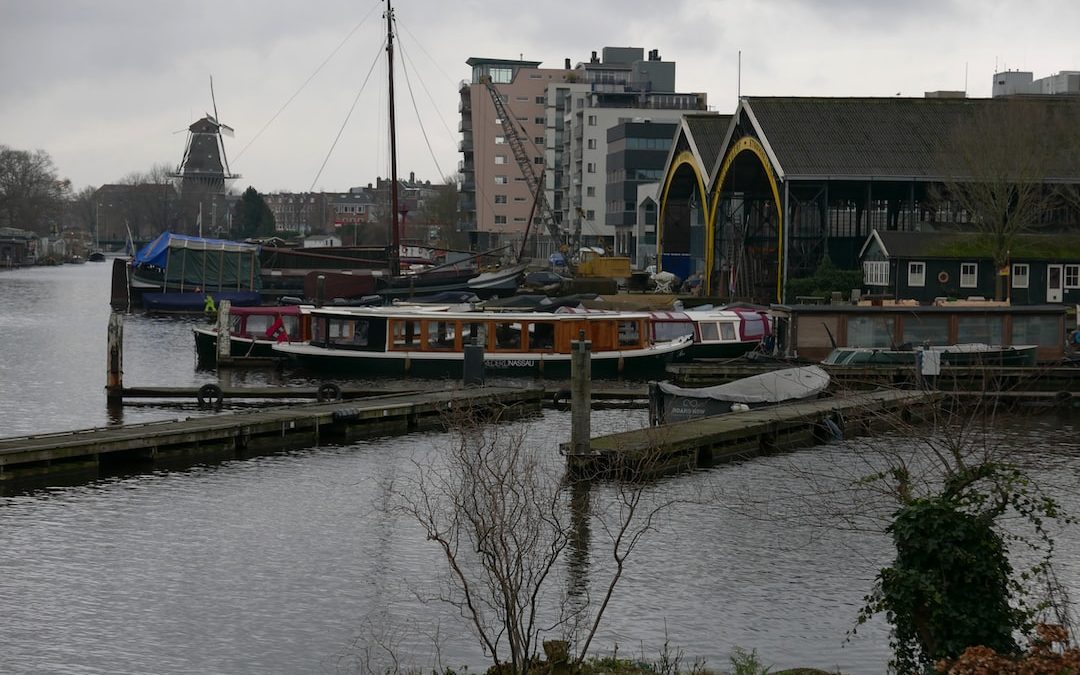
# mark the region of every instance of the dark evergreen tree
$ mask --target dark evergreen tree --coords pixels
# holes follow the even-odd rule
[[[234,233],[237,238],[254,238],[272,236],[275,231],[275,220],[272,212],[262,197],[253,187],[249,186],[244,192],[235,207],[234,216]]]

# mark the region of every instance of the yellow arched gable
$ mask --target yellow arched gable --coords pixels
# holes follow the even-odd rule
[[[684,165],[689,166],[696,180],[701,204],[708,205],[708,195],[703,174],[692,152],[683,149],[673,160],[665,178],[663,188],[660,195],[657,225],[657,264],[659,269],[661,264],[663,249],[662,235],[666,216],[669,189],[680,167]],[[706,222],[706,255],[706,271],[705,288],[708,288],[708,278],[711,268],[711,223]]]
[[[776,207],[778,236],[777,255],[777,279],[776,302],[782,302],[783,264],[783,235],[784,221],[783,204],[780,197],[779,185],[764,148],[756,138],[745,136],[732,145],[726,154],[712,189],[712,197],[709,216],[707,220],[707,239],[710,243],[707,254],[708,260],[708,270],[711,275],[715,232],[715,221],[720,201],[720,192],[729,171],[736,158],[743,152],[751,152],[757,157],[763,168],[773,196]]]

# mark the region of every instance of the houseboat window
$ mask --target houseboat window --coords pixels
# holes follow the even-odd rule
[[[343,347],[360,347],[368,345],[368,321],[339,318],[329,318],[328,323],[328,344]]]
[[[248,321],[246,323],[247,330],[244,330],[242,326],[242,317],[235,315],[231,315],[229,329],[231,334],[236,335],[241,334],[245,334],[252,329],[255,324],[254,320],[258,317],[248,317]]]
[[[1002,318],[993,316],[959,316],[957,320],[957,336],[956,340],[957,344],[970,343],[983,343],[993,345],[1002,345]]]
[[[718,324],[714,322],[699,322],[700,338],[702,342],[714,342],[719,340]]]
[[[1011,345],[1029,345],[1058,346],[1062,344],[1063,334],[1060,318],[1052,316],[1013,315]]]
[[[977,288],[977,263],[961,263],[960,282],[960,288]]]
[[[905,316],[902,328],[902,343],[917,346],[926,344],[935,345],[949,345],[949,320],[947,316],[911,315]]]
[[[694,326],[692,322],[663,321],[653,323],[653,332],[656,341],[661,342],[671,341],[683,336],[694,336]]]
[[[529,335],[529,348],[534,351],[550,350],[554,348],[555,327],[554,323],[532,323]]]
[[[925,286],[925,263],[921,262],[909,262],[908,269],[908,285],[911,287],[921,287]]]
[[[736,341],[736,331],[734,323],[726,322],[719,323],[720,337],[721,341]]]
[[[1012,267],[1012,288],[1029,288],[1029,264],[1014,264]]]
[[[520,337],[520,324],[505,322],[499,322],[495,324],[495,349],[510,350],[515,350],[520,349],[521,344]]]
[[[420,348],[421,325],[419,321],[406,321],[398,320],[392,322],[393,328],[393,343],[395,348]]]
[[[1080,288],[1080,265],[1072,264],[1074,265],[1065,265],[1064,270],[1064,287],[1067,289],[1071,289]]]
[[[312,333],[311,342],[314,344],[325,345],[327,336],[327,320],[322,317],[314,317],[311,326]]]
[[[891,347],[894,343],[894,331],[895,319],[891,317],[853,317],[848,320],[847,339],[846,346],[855,347]]]
[[[483,323],[469,323],[466,327],[463,336],[463,344],[468,344],[479,345],[487,348],[487,325]]]
[[[444,321],[426,321],[427,337],[427,349],[436,350],[451,350],[455,349],[455,323]]]
[[[638,345],[641,340],[641,333],[638,321],[622,321],[618,324],[619,346],[631,346]]]
[[[889,286],[889,263],[886,261],[864,261],[863,265],[864,269],[864,284],[870,286]]]

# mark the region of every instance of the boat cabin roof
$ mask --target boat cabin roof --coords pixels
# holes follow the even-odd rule
[[[488,321],[501,323],[509,321],[520,322],[531,321],[554,322],[645,320],[650,318],[650,314],[643,312],[596,313],[587,313],[511,312],[490,313],[479,311],[464,311],[444,309],[410,308],[406,309],[390,307],[362,308],[327,308],[312,309],[312,315],[325,316],[335,316],[343,318],[360,318],[413,319],[460,320],[466,322],[477,322]]]

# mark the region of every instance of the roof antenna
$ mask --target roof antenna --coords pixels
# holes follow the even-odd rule
[[[737,63],[737,102],[741,97],[741,50],[738,50]]]

